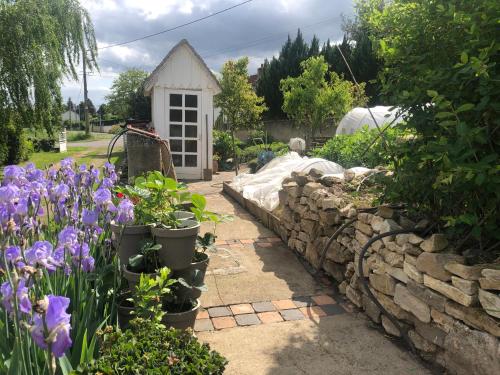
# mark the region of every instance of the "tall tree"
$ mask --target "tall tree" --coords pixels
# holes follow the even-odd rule
[[[67,102],[65,108],[67,111],[75,111],[76,108],[74,103],[72,102],[71,97],[69,97]]]
[[[279,88],[281,79],[288,77],[297,77],[300,73],[300,63],[309,57],[319,54],[319,41],[315,36],[310,47],[304,40],[300,28],[294,40],[292,40],[289,35],[285,44],[284,44],[278,57],[274,57],[269,61],[266,60],[263,66],[262,72],[257,85],[257,94],[264,97],[265,102],[269,109],[268,115],[271,117],[286,117],[282,110],[283,100],[283,96]]]
[[[96,109],[93,103],[89,97],[87,100],[87,102],[88,112],[90,116],[92,116],[96,114]],[[83,121],[85,120],[84,107],[84,101],[81,101],[78,106],[80,115],[80,120]]]
[[[227,61],[222,68],[222,76],[220,83],[222,91],[215,97],[214,102],[217,107],[221,109],[221,112],[227,123],[228,129],[231,133],[234,159],[236,173],[238,173],[238,164],[234,133],[237,129],[246,129],[256,127],[261,121],[262,114],[266,109],[263,98],[256,95],[248,81],[248,58],[244,57],[236,61]]]
[[[150,107],[141,109],[133,106],[135,105],[133,104],[150,106],[149,101],[138,101],[137,99],[144,96],[143,91],[143,86],[144,82],[148,76],[148,72],[134,68],[123,72],[113,81],[110,94],[106,96],[107,103],[109,110],[123,119],[132,117],[139,112],[143,113],[150,112]]]
[[[283,111],[304,130],[306,143],[309,148],[316,131],[324,126],[329,119],[338,120],[356,104],[366,104],[366,98],[363,93],[356,93],[357,89],[351,82],[342,79],[334,72],[328,73],[328,66],[323,56],[309,58],[301,63],[302,73],[297,77],[289,77],[281,81],[281,88],[284,98]]]
[[[60,125],[60,116],[62,109],[62,100],[60,92],[60,85],[63,77],[77,79],[77,68],[85,48],[88,52],[88,69],[96,68],[96,45],[92,23],[86,10],[76,0],[31,0],[9,1],[1,0],[0,5],[0,128],[13,127],[17,138],[21,137],[21,128],[27,124],[36,128],[44,128],[51,134],[55,127]],[[0,148],[10,147],[6,140],[0,136]],[[8,160],[0,155],[0,162],[16,162],[15,158],[9,157]]]

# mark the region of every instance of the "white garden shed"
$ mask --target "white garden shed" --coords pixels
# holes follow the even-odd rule
[[[220,86],[215,76],[202,59],[187,40],[183,39],[170,51],[147,79],[145,85],[145,95],[151,96],[152,122],[157,133],[161,138],[169,140],[173,161],[178,179],[201,179],[211,175],[213,158],[212,135],[214,120],[214,110],[213,97],[221,91]]]

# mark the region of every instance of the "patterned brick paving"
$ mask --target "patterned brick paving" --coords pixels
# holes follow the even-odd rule
[[[332,296],[324,295],[296,297],[284,300],[267,301],[211,307],[207,309],[201,309],[198,314],[194,329],[198,332],[225,329],[240,326],[246,326],[276,323],[286,321],[302,320],[307,319],[317,321],[322,318],[354,311],[355,307],[351,304],[342,302],[338,303]]]
[[[226,329],[235,327],[277,323],[286,321],[303,320],[308,319],[316,321],[322,318],[348,312],[352,313],[356,308],[349,302],[338,302],[330,295],[323,294],[312,296],[295,296],[289,299],[253,302],[221,306],[213,306],[202,309],[198,312],[194,329],[198,332]],[[271,249],[282,241],[279,237],[266,237],[268,238],[216,241],[216,246],[227,246],[231,248],[243,248],[249,245]],[[326,286],[332,285],[328,279],[324,278],[320,282]]]

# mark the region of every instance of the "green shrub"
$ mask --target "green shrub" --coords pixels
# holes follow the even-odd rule
[[[312,156],[326,159],[339,164],[345,168],[349,168],[359,166],[363,166],[369,168],[373,168],[380,165],[387,165],[391,162],[389,154],[384,150],[382,139],[377,137],[379,133],[378,129],[368,129],[368,127],[364,127],[353,134],[343,134],[335,136],[326,142],[322,147],[314,149],[310,152]],[[398,143],[398,136],[401,132],[393,128],[386,130],[384,134],[386,140],[389,147],[391,147]],[[372,142],[375,142],[368,150],[367,149]]]
[[[239,157],[241,162],[247,162],[253,159],[257,159],[260,154],[265,151],[269,150],[273,152],[277,155],[280,155],[288,151],[288,145],[282,142],[276,142],[266,145],[252,145],[240,150]]]
[[[183,331],[162,328],[150,321],[137,319],[131,322],[131,329],[124,331],[116,331],[106,334],[100,350],[100,357],[75,373],[80,374],[125,375],[132,374],[164,375],[171,374],[186,374],[215,375],[224,373],[227,360],[218,353],[210,350],[208,344],[202,344],[188,331]]]
[[[213,130],[213,144],[214,154],[219,155],[221,161],[224,162],[229,158],[233,157],[232,145],[232,141],[230,133],[225,131],[221,131]],[[238,147],[242,142],[238,139],[234,139],[236,144]]]
[[[392,0],[382,10],[376,7],[365,15],[384,67],[380,80],[383,93],[388,102],[395,103],[409,114],[406,127],[416,134],[413,141],[400,145],[397,151],[398,164],[394,175],[394,181],[387,193],[395,201],[408,203],[411,209],[426,213],[441,226],[436,229],[449,228],[460,242],[466,237],[473,241],[461,248],[485,250],[484,254],[494,260],[500,254],[498,244],[500,237],[498,214],[500,210],[500,102],[499,89],[500,73],[498,56],[500,51],[498,16],[500,9],[499,0],[424,0],[418,1]]]
[[[121,126],[117,124],[118,125],[113,125],[108,131],[109,134],[116,134],[122,130],[123,130]]]
[[[68,142],[76,142],[80,141],[91,140],[92,139],[92,135],[85,132],[71,132],[73,133],[69,133],[67,139]]]
[[[16,164],[20,162],[28,160],[34,149],[34,145],[28,138],[25,132],[21,129],[17,128],[14,124],[9,123],[0,135],[0,164]]]

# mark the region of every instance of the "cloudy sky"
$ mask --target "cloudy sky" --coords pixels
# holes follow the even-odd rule
[[[103,103],[114,78],[122,71],[135,67],[148,71],[152,71],[173,46],[185,37],[204,59],[211,69],[219,71],[225,60],[248,56],[250,60],[249,70],[251,74],[256,72],[258,66],[267,58],[277,55],[288,34],[294,36],[299,26],[308,42],[315,33],[322,43],[329,38],[334,41],[342,38],[341,26],[342,15],[349,16],[353,13],[353,0],[255,0],[226,12],[182,28],[170,32],[124,45],[108,48],[104,47],[138,38],[198,19],[243,2],[245,0],[81,0],[82,5],[89,11],[93,21],[99,48],[100,73],[91,73],[88,80],[89,97],[96,106]],[[80,78],[80,82],[64,81],[62,91],[65,102],[70,96],[76,104],[83,99],[83,84]]]

